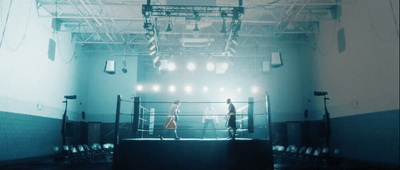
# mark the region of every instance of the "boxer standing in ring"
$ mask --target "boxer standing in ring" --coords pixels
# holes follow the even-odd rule
[[[162,141],[163,140],[163,136],[168,130],[169,129],[174,129],[175,137],[176,140],[178,140],[180,139],[177,134],[177,126],[176,122],[178,117],[177,117],[179,112],[180,102],[179,100],[175,100],[173,104],[171,106],[169,112],[169,114],[166,121],[163,126],[164,128],[164,129],[159,137]]]

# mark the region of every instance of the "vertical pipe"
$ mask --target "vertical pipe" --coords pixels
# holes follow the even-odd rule
[[[119,125],[120,111],[121,95],[118,95],[117,98],[116,115],[115,125],[114,136],[114,148],[113,160],[113,164],[112,169],[120,169],[116,166],[118,165],[117,163],[119,144]]]
[[[138,133],[139,121],[140,104],[140,99],[139,97],[135,97],[134,100],[134,113],[133,117],[134,115],[133,122],[133,132],[134,134]]]
[[[253,97],[249,97],[248,100],[248,132],[250,133],[254,133],[254,127],[253,112],[254,103],[254,99]]]
[[[272,132],[271,116],[270,107],[270,101],[269,96],[267,93],[265,97],[266,101],[266,103],[267,109],[266,107],[268,126],[268,134],[267,136],[271,142],[272,140],[273,142],[272,135],[273,137]]]

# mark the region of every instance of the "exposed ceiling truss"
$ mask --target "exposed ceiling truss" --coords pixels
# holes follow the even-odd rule
[[[158,55],[167,56],[189,56],[198,55],[207,58],[211,56],[225,56],[224,52],[230,51],[234,57],[245,67],[250,66],[256,69],[259,64],[253,64],[266,57],[258,54],[247,55],[252,59],[241,58],[241,54],[256,49],[262,54],[280,46],[275,42],[300,43],[308,41],[308,37],[318,30],[319,21],[337,19],[335,15],[345,1],[335,0],[215,0],[214,4],[194,5],[173,5],[169,4],[172,0],[127,0],[36,0],[37,13],[40,17],[53,19],[53,30],[60,32],[71,32],[77,44],[81,44],[83,51],[90,53],[109,53],[115,55],[119,55],[124,51],[124,55],[145,56],[149,55],[149,30],[157,30],[157,41]],[[147,63],[151,63],[152,59],[148,57],[143,57]],[[192,31],[198,26],[199,31]],[[148,22],[151,27],[145,27]],[[129,48],[129,54],[125,53]],[[231,48],[235,47],[232,53]],[[188,1],[180,0],[187,3]]]

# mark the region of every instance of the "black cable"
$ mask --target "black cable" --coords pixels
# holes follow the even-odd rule
[[[5,23],[4,28],[2,34],[2,38],[0,42],[0,49],[1,47],[4,39],[6,28],[7,25],[10,12],[12,3],[12,0],[10,0],[9,7]]]
[[[388,0],[390,1],[390,4],[391,8],[394,21],[395,25],[395,28],[398,34],[398,36],[399,34],[400,36],[399,31],[397,28],[397,23],[394,12],[392,2],[392,0]]]

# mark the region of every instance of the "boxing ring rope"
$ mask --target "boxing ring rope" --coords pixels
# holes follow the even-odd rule
[[[140,137],[143,138],[144,134],[149,135],[154,135],[154,131],[162,130],[164,128],[155,128],[154,124],[159,125],[164,123],[163,121],[155,120],[156,114],[159,120],[160,118],[158,117],[167,117],[169,111],[161,109],[156,113],[154,108],[147,108],[141,104],[153,104],[171,104],[174,102],[156,101],[140,101],[140,97],[134,97],[133,100],[128,100],[122,99],[120,95],[117,96],[117,103],[115,125],[114,144],[117,145],[119,144],[120,136],[120,131],[119,129],[126,124],[125,122],[121,127],[120,116],[130,116],[132,125],[132,134],[137,136],[140,132]],[[247,132],[247,135],[251,135],[251,133],[254,133],[254,128],[263,128],[267,127],[268,129],[267,134],[268,132],[267,138],[271,139],[269,96],[265,95],[265,100],[258,101],[254,101],[255,98],[249,97],[247,102],[242,101],[234,102],[236,106],[238,103],[236,116],[237,118],[237,134]],[[203,113],[199,111],[186,111],[183,113],[179,114],[179,117],[185,118],[186,117],[198,117],[203,116]],[[133,103],[133,107],[131,113],[121,113],[121,102]],[[266,116],[266,122],[260,126],[254,127],[254,116]],[[182,101],[180,105],[191,104],[225,104],[225,102],[200,102]],[[254,113],[254,107],[255,103],[265,103],[261,112]],[[186,131],[205,130],[204,128],[192,128],[188,129],[182,128],[178,128],[178,131]],[[220,117],[226,117],[226,111],[216,115],[220,120]],[[215,128],[216,131],[227,131],[227,128],[223,127],[224,128]],[[196,121],[190,120],[185,122],[187,124],[193,123],[192,124],[196,123]],[[177,122],[180,122],[177,124],[181,124],[181,120]],[[205,129],[209,132],[209,128]],[[240,106],[238,105],[243,104]]]

